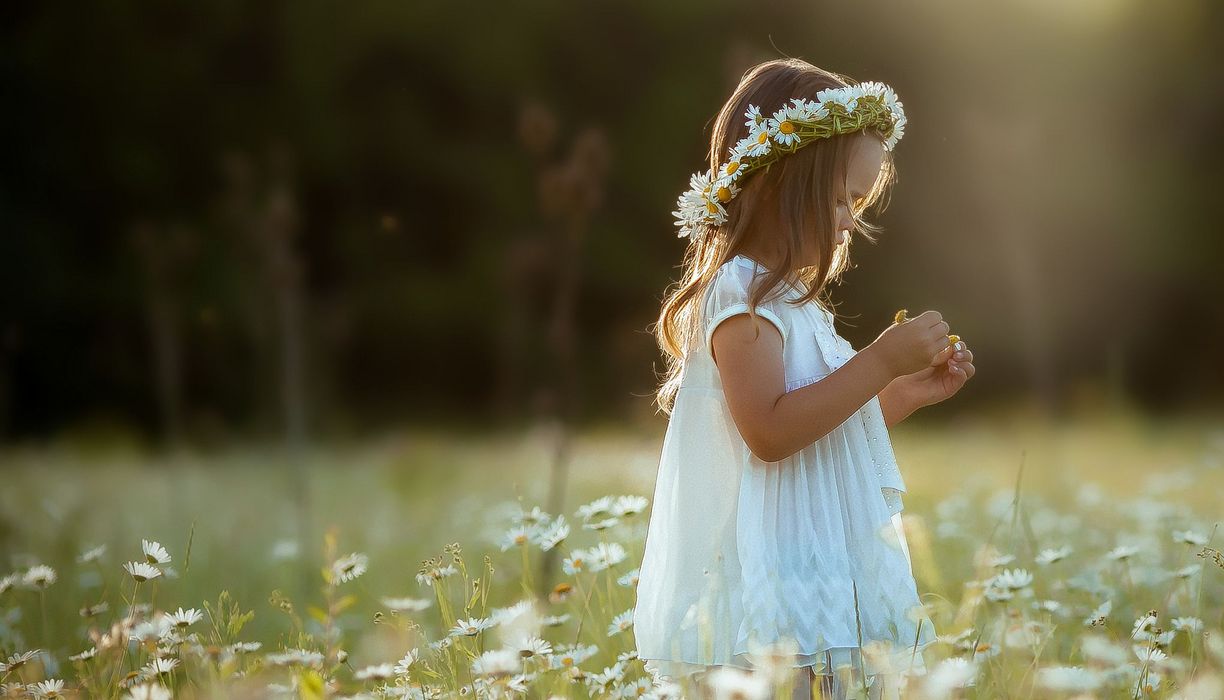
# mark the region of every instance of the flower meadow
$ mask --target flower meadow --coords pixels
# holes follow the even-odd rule
[[[329,523],[309,558],[290,541],[263,542],[267,556],[238,570],[202,572],[199,551],[210,538],[207,527],[192,526],[179,544],[156,531],[116,544],[88,544],[69,537],[70,555],[55,558],[28,551],[11,554],[0,569],[0,697],[181,698],[213,697],[380,698],[700,697],[691,683],[653,676],[636,653],[632,623],[634,593],[650,502],[640,494],[603,495],[564,513],[550,513],[528,502],[480,495],[451,505],[489,526],[471,529],[471,541],[447,543],[426,560],[404,561],[393,547],[346,545],[347,527]],[[1190,506],[1205,483],[1219,486],[1220,469],[1194,464],[1149,474],[1136,497],[1117,498],[1093,480],[1024,489],[1023,468],[1009,489],[970,473],[953,490],[919,506],[907,501],[906,528],[916,579],[940,641],[924,652],[926,671],[904,673],[903,698],[1224,698],[1224,564],[1217,512],[1199,512]],[[790,697],[789,655],[796,650],[785,641],[752,650],[754,670],[721,669],[707,676],[709,696],[727,698]],[[248,573],[275,566],[284,556],[310,562],[304,585],[251,590]],[[191,580],[204,576],[235,582],[200,595]],[[870,695],[852,669],[838,669],[863,698]],[[888,649],[870,641],[863,654]]]

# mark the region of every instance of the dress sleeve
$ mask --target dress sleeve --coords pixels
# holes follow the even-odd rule
[[[747,314],[749,309],[748,301],[753,275],[751,270],[737,266],[730,266],[720,270],[707,291],[704,308],[704,334],[706,353],[713,359],[712,342],[713,332],[722,321],[739,314]],[[787,325],[769,302],[756,304],[755,312],[759,317],[773,324],[782,336],[784,345],[788,337]]]

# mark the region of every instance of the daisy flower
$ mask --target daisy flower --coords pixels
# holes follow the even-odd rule
[[[471,669],[473,674],[481,676],[498,677],[507,676],[519,671],[521,666],[521,658],[517,651],[508,649],[485,651],[472,664]]]
[[[639,580],[640,567],[638,567],[618,578],[617,581],[618,585],[626,587],[637,587]]]
[[[288,649],[281,652],[267,654],[264,658],[268,664],[276,666],[290,666],[294,665],[307,666],[319,666],[323,663],[324,657],[320,652],[301,649]]]
[[[475,636],[481,632],[492,627],[496,624],[490,619],[484,618],[459,619],[449,632],[449,636]]]
[[[418,650],[414,648],[405,654],[394,666],[393,671],[397,676],[408,676],[411,667],[419,658],[419,654]]]
[[[1033,582],[1033,575],[1025,569],[1014,569],[1010,570],[1005,570],[995,576],[992,580],[993,586],[1004,588],[1011,590],[1019,590],[1027,587]]]
[[[612,509],[614,502],[612,496],[604,496],[593,501],[578,508],[576,515],[586,522],[598,516],[604,516],[613,515]],[[708,178],[703,180],[704,189],[708,189],[710,182]]]
[[[748,128],[750,133],[761,130],[766,119],[762,114],[758,106],[750,104],[744,115],[746,117],[745,126]]]
[[[367,555],[354,552],[335,561],[332,566],[332,576],[339,583],[343,583],[354,579],[362,575],[367,569],[369,559]]]
[[[27,570],[22,578],[23,585],[27,587],[41,589],[46,589],[57,580],[57,575],[54,569],[46,565],[36,565]]]
[[[598,521],[585,523],[583,524],[584,529],[599,531],[611,528],[620,523],[620,519],[615,517],[607,518]]]
[[[1106,600],[1089,614],[1083,621],[1084,625],[1089,626],[1104,624],[1112,608],[1112,600]]]
[[[171,562],[171,557],[167,551],[159,542],[142,539],[142,549],[145,556],[145,559],[148,564],[165,564]]]
[[[521,511],[512,518],[513,522],[520,525],[545,525],[551,520],[552,516],[536,505],[531,511]]]
[[[782,107],[766,122],[766,128],[771,138],[781,145],[786,146],[798,145],[800,138],[795,120],[799,119],[802,115],[796,112],[793,107]]]
[[[368,665],[354,673],[354,679],[359,681],[370,680],[386,680],[392,678],[395,674],[395,666],[390,663],[382,663],[374,665]]]
[[[1104,681],[1100,674],[1095,671],[1078,666],[1053,666],[1038,669],[1037,683],[1050,690],[1077,692],[1089,692],[1098,689]]]
[[[384,597],[379,600],[384,606],[394,611],[401,612],[416,612],[424,610],[428,608],[432,605],[432,600],[425,598],[399,597],[400,598]]]
[[[734,667],[725,666],[716,668],[707,675],[708,685],[717,698],[737,698],[745,700],[764,700],[771,695],[768,679],[765,675],[739,669]]]
[[[975,684],[979,669],[978,663],[962,657],[951,657],[939,662],[928,675],[925,684],[927,694],[937,697],[951,696],[953,689],[971,686]]]
[[[129,562],[124,565],[125,570],[138,582],[144,582],[161,576],[162,572],[157,568],[145,562]]]
[[[124,700],[171,700],[172,696],[171,691],[158,684],[152,683],[148,683],[131,687],[124,696]]]
[[[571,616],[570,613],[562,613],[564,614],[553,616],[546,616],[541,619],[541,625],[547,627],[555,627],[560,626],[569,620]]]
[[[1173,541],[1175,542],[1201,546],[1207,544],[1209,538],[1199,533],[1191,530],[1179,531],[1173,531]]]
[[[166,618],[173,626],[183,628],[202,620],[204,616],[202,612],[194,608],[186,610],[179,607],[175,613],[164,613]]]
[[[3,594],[15,587],[15,585],[20,581],[20,577],[17,573],[12,573],[0,578],[0,594]]]
[[[514,604],[503,608],[495,608],[490,614],[489,619],[495,625],[502,625],[513,621],[523,615],[534,611],[534,605],[531,600],[525,599]]]
[[[62,693],[64,686],[64,681],[59,679],[48,679],[28,686],[32,696],[39,698],[60,698],[64,697]]]
[[[0,674],[6,674],[24,665],[40,653],[41,649],[28,650],[28,651],[11,655],[6,661],[0,662]]]
[[[746,155],[753,158],[760,158],[769,154],[771,149],[771,141],[769,131],[763,129],[756,133],[750,134],[748,138],[752,141],[746,151]]]
[[[82,652],[69,656],[69,659],[73,661],[83,661],[95,657],[97,653],[97,647],[92,647]]]
[[[542,551],[548,551],[554,548],[568,537],[571,531],[570,527],[566,522],[563,516],[558,516],[556,520],[549,524],[548,528],[539,533],[537,540],[538,545]]]
[[[621,544],[614,542],[600,542],[589,550],[590,559],[593,563],[593,571],[601,570],[615,566],[623,562],[627,557],[627,553],[625,549]]]
[[[107,546],[103,544],[96,547],[89,549],[78,556],[76,561],[79,563],[89,563],[98,560],[105,552]]]
[[[517,547],[524,546],[530,543],[537,528],[533,525],[517,525],[505,532],[500,541],[500,547],[501,551],[506,551],[512,548]]]
[[[563,562],[562,567],[564,572],[568,575],[576,575],[582,572],[586,572],[591,570],[591,564],[588,553],[584,550],[574,550]]]
[[[549,659],[551,669],[569,668],[579,664],[598,653],[598,647],[593,644],[584,646],[575,644],[557,647]]]
[[[417,574],[416,579],[418,583],[429,586],[433,586],[434,581],[439,580],[445,577],[457,574],[458,570],[453,564],[437,567],[431,567]]]
[[[529,658],[543,656],[547,656],[553,653],[553,648],[550,642],[533,635],[524,635],[515,639],[510,646],[516,650],[522,658]]]
[[[609,625],[607,631],[609,638],[619,633],[630,629],[633,625],[634,608],[630,608],[614,617]]]
[[[1116,561],[1125,560],[1133,556],[1139,551],[1137,547],[1128,545],[1120,545],[1111,550],[1106,556],[1110,559]]]
[[[1189,634],[1195,633],[1202,629],[1203,621],[1196,617],[1189,616],[1185,617],[1179,617],[1171,619],[1171,624],[1175,630],[1180,631],[1184,630]]]
[[[144,668],[150,676],[155,676],[161,674],[170,673],[178,666],[180,662],[177,658],[167,657],[157,657],[150,660]]]
[[[1067,557],[1073,550],[1068,546],[1064,546],[1058,549],[1047,548],[1042,550],[1035,559],[1036,563],[1043,565],[1047,565],[1061,560]]]

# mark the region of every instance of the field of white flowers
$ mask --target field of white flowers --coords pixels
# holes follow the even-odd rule
[[[651,677],[636,654],[630,617],[661,436],[583,434],[574,446],[566,507],[547,511],[550,446],[544,434],[509,437],[408,433],[376,444],[315,450],[292,461],[272,449],[164,457],[61,445],[0,452],[0,697],[192,698],[201,697],[684,697],[691,689]],[[941,637],[925,654],[927,673],[907,676],[905,698],[1223,698],[1224,689],[1224,559],[1219,528],[1224,497],[1224,430],[1210,420],[1161,425],[1119,420],[1056,430],[1028,424],[956,423],[932,429],[901,424],[892,433],[907,485],[905,521],[918,588]],[[789,697],[788,689],[765,655],[758,675],[728,671],[715,677],[715,695],[728,698]]]

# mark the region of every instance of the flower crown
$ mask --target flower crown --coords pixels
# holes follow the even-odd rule
[[[678,198],[678,210],[673,212],[679,229],[678,237],[686,237],[703,226],[719,225],[726,221],[725,205],[740,193],[739,182],[750,173],[765,168],[780,157],[819,139],[875,127],[885,135],[884,149],[891,151],[902,136],[906,120],[902,105],[891,88],[879,82],[865,82],[858,85],[821,90],[814,101],[796,98],[766,119],[758,107],[750,104],[745,114],[749,134],[729,150],[730,159],[719,168],[717,178],[711,170],[691,175],[690,188]]]

